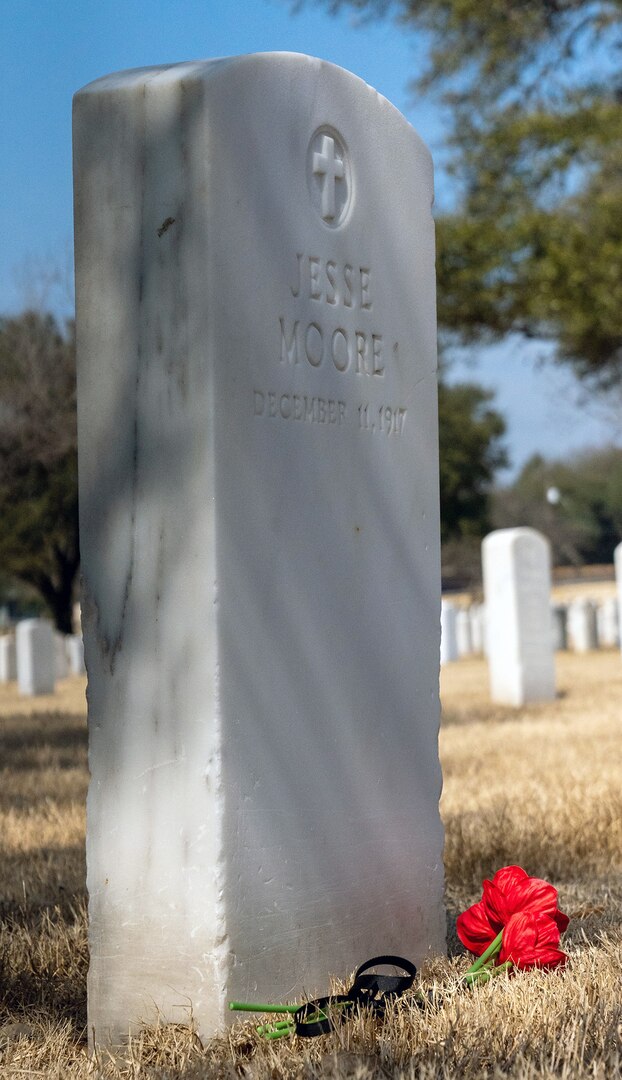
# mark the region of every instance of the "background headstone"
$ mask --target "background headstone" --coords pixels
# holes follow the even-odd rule
[[[618,623],[620,630],[620,643],[622,649],[622,542],[615,547],[614,556],[614,560],[618,605]]]
[[[331,971],[346,976],[371,953],[400,952],[416,960],[444,948],[442,830],[439,816],[438,699],[440,586],[432,173],[428,151],[401,115],[363,81],[325,62],[285,53],[133,71],[105,78],[78,93],[74,106],[82,612],[89,683],[90,765],[87,854],[90,913],[89,1032],[100,1042],[117,1042],[140,1019],[192,1017],[201,1035],[210,1035],[228,1019],[227,999],[325,992]]]
[[[554,651],[562,651],[567,650],[568,646],[567,623],[568,615],[567,606],[563,604],[555,604],[551,606],[551,628],[553,645]]]
[[[59,632],[55,632],[55,674],[57,680],[61,680],[67,677],[69,670],[66,642],[66,636]]]
[[[13,634],[0,635],[0,683],[4,684],[17,679],[16,649],[15,638]]]
[[[617,599],[614,595],[613,597],[607,597],[597,606],[597,633],[599,645],[606,648],[610,648],[618,646],[620,642],[619,633],[619,627],[618,604]]]
[[[54,629],[46,620],[33,618],[19,622],[16,628],[16,660],[18,685],[20,693],[28,696],[53,693],[55,688],[56,656],[56,647]]]
[[[530,527],[496,530],[485,538],[482,545],[484,590],[487,622],[487,648],[492,701],[517,706],[530,702],[552,700],[555,696],[555,678],[553,644],[551,639],[550,592],[551,588],[550,549],[547,539]]]
[[[594,603],[588,599],[579,597],[572,601],[568,610],[568,630],[573,651],[580,653],[598,649],[596,610]]]
[[[457,609],[455,605],[449,601],[442,600],[440,622],[441,626],[440,649],[440,661],[441,665],[458,660],[458,649],[456,625]]]
[[[461,658],[470,656],[473,652],[470,617],[467,609],[461,608],[456,613],[456,636],[458,656]]]
[[[67,635],[65,641],[69,670],[72,675],[77,676],[81,675],[85,673],[84,653],[82,634],[76,634],[74,635]]]
[[[485,634],[485,610],[483,604],[475,603],[469,607],[469,614],[471,630],[471,639],[473,652],[477,655],[484,654]]]

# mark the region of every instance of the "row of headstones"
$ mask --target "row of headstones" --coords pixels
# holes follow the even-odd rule
[[[612,648],[620,645],[620,621],[618,600],[614,597],[609,597],[599,604],[589,599],[577,598],[569,604],[552,604],[551,609],[551,636],[554,651],[570,650],[577,652],[584,652],[600,648]],[[475,603],[466,608],[460,607],[448,600],[443,600],[441,610],[441,664],[446,664],[470,656],[485,655],[487,651],[486,634],[486,609],[484,604]]]
[[[56,681],[71,675],[81,675],[85,673],[83,642],[81,634],[65,635],[57,632],[47,620],[34,618],[18,622],[15,634],[9,633],[0,637],[0,685],[16,680],[21,694],[28,696],[54,693]]]
[[[565,647],[570,633],[575,651],[585,651],[598,646],[598,621],[595,606],[588,600],[580,599],[572,603],[565,613],[559,604],[551,611],[551,565],[550,546],[546,538],[530,527],[496,530],[483,540],[482,559],[485,611],[485,648],[488,665],[492,701],[517,707],[530,702],[546,702],[556,697],[554,655],[556,648]],[[612,643],[619,639],[620,614],[614,612],[613,604],[607,604],[600,618],[601,632],[607,634]],[[614,551],[618,609],[622,608],[622,543]],[[455,611],[455,652],[458,653],[458,624],[462,629],[462,645],[471,626],[467,610],[459,619]],[[446,630],[444,645],[442,624],[441,643],[441,661],[446,662],[452,646],[451,630]],[[454,619],[446,604],[442,613],[443,623],[449,628]]]

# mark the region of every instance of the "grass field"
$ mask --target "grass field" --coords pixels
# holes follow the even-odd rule
[[[421,980],[436,993],[425,1014],[407,997],[393,1007],[382,1025],[361,1014],[331,1036],[309,1041],[261,1042],[249,1020],[203,1048],[192,1033],[175,1026],[144,1032],[118,1061],[88,1058],[85,1045],[87,956],[84,875],[84,803],[87,781],[83,680],[66,680],[55,697],[25,702],[10,688],[0,688],[0,1077],[148,1077],[170,1080],[215,1077],[266,1080],[287,1077],[365,1080],[369,1077],[439,1078],[516,1077],[610,1078],[620,1075],[622,1054],[622,662],[617,652],[558,656],[559,697],[553,704],[512,711],[488,703],[485,663],[477,659],[445,667],[442,677],[443,720],[441,746],[445,783],[441,809],[445,823],[449,956],[428,963]],[[479,897],[482,879],[510,861],[552,881],[560,891],[560,907],[572,916],[564,944],[571,960],[565,972],[532,972],[466,992],[457,978],[469,965],[452,929],[456,914]]]

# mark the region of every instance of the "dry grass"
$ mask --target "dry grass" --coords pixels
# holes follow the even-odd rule
[[[563,907],[573,917],[566,941],[572,964],[562,973],[533,973],[466,992],[456,982],[467,961],[450,935],[450,958],[435,960],[422,975],[425,986],[435,986],[435,997],[424,1014],[407,998],[398,1003],[382,1025],[362,1015],[321,1040],[266,1043],[258,1039],[250,1020],[204,1047],[190,1031],[173,1025],[145,1031],[116,1062],[103,1055],[89,1061],[84,1041],[87,952],[84,895],[84,798],[87,780],[83,681],[67,680],[60,698],[23,702],[12,691],[0,690],[0,1077],[91,1077],[197,1080],[202,1077],[361,1080],[378,1076],[420,1080],[481,1077],[604,1079],[620,1075],[622,1010],[620,999],[622,898],[622,811],[620,749],[622,718],[622,663],[617,653],[559,657],[560,696],[554,704],[513,711],[488,704],[484,662],[467,660],[443,669],[442,691],[445,714],[440,744],[445,776],[442,810],[446,826],[447,895],[450,918],[478,897],[481,878],[511,860],[556,882]]]

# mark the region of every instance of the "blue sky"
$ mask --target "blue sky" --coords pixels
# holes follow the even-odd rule
[[[50,266],[65,272],[70,260],[72,237],[71,141],[71,94],[97,76],[125,68],[258,51],[297,51],[319,56],[354,71],[400,108],[430,146],[437,164],[437,201],[448,198],[450,190],[440,168],[443,126],[438,110],[428,101],[414,101],[407,85],[421,64],[426,45],[386,22],[370,22],[358,27],[349,13],[333,18],[312,1],[296,15],[287,0],[64,0],[4,0],[0,42],[0,127],[3,147],[0,157],[0,313],[16,312],[34,299],[67,308],[68,288],[49,286]],[[589,404],[579,402],[580,392],[570,374],[549,365],[538,366],[544,347],[514,340],[455,363],[450,378],[471,378],[496,390],[496,405],[506,416],[513,472],[535,451],[560,458],[581,447],[599,445],[614,438],[614,428]]]

